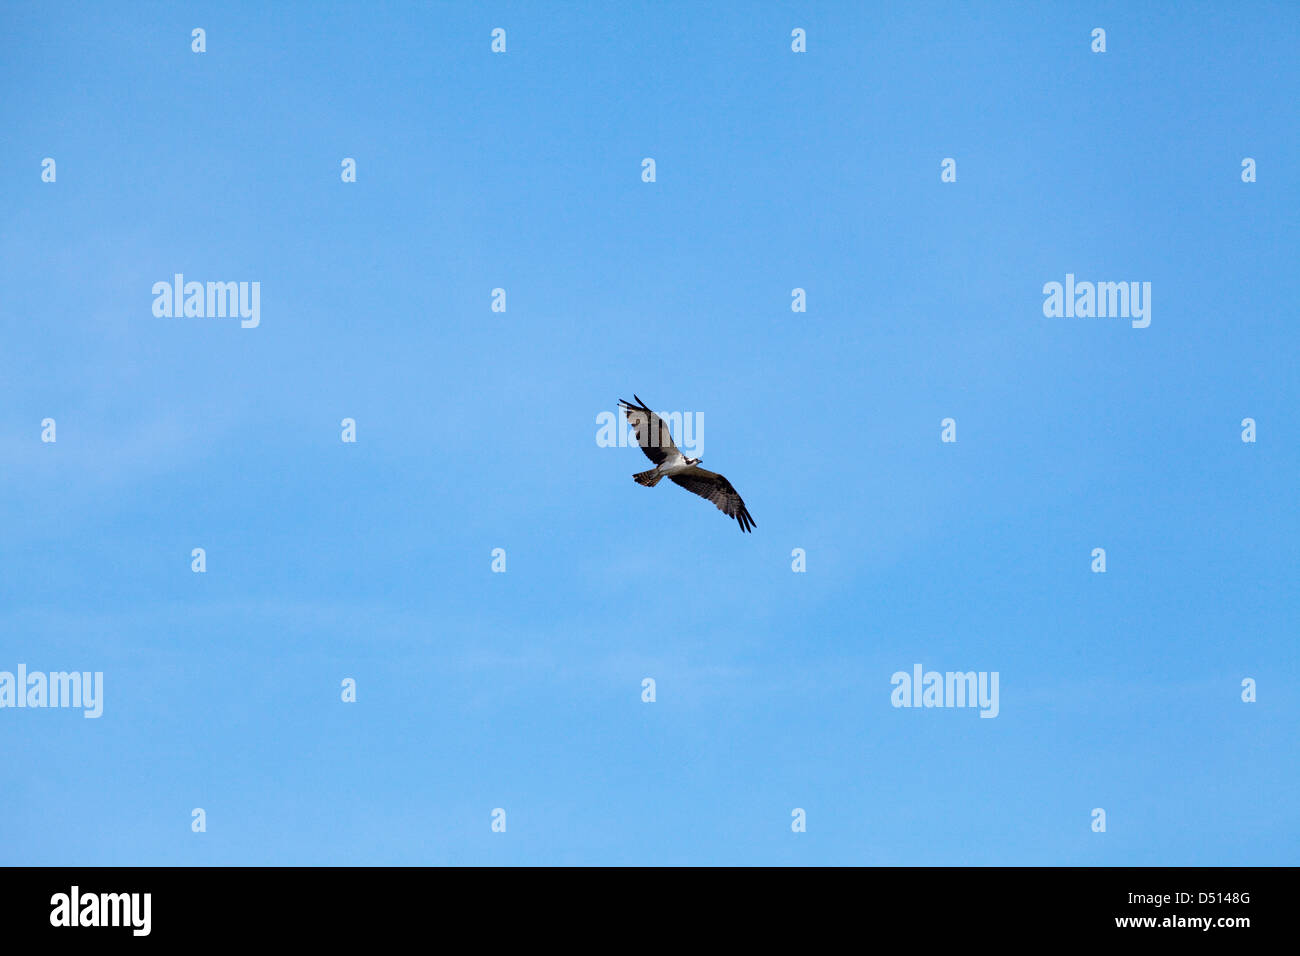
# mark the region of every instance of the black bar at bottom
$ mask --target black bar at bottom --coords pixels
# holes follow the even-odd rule
[[[7,941],[100,943],[110,939],[182,941],[399,942],[414,929],[442,932],[475,926],[493,939],[517,930],[535,941],[589,934],[610,943],[652,938],[667,946],[678,932],[742,940],[784,930],[810,938],[844,930],[865,941],[879,928],[909,928],[916,941],[1077,937],[1182,942],[1200,938],[1227,945],[1285,931],[1290,914],[1283,911],[1297,877],[1295,868],[1055,868],[589,869],[237,868],[58,868],[0,868],[0,923]]]

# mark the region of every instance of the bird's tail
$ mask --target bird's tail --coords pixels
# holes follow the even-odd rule
[[[663,475],[659,473],[657,469],[651,469],[647,471],[633,475],[634,480],[639,484],[648,487],[653,487],[662,479]]]

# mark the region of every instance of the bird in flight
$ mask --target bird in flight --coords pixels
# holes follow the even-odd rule
[[[620,400],[619,407],[635,430],[638,443],[645,454],[656,466],[650,470],[632,475],[636,483],[653,488],[664,477],[691,492],[710,501],[729,517],[736,519],[742,531],[749,532],[756,525],[739,494],[724,476],[698,467],[702,459],[685,457],[674,443],[667,424],[634,394],[635,404]]]

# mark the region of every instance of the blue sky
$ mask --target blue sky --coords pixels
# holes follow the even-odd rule
[[[63,709],[0,709],[0,864],[1296,864],[1300,841],[1297,667],[1297,178],[1300,15],[1292,4],[978,4],[280,4],[7,5],[1,14],[0,461],[0,669],[103,671],[104,716]],[[648,491],[629,479],[649,465],[635,447],[599,447],[596,418],[636,391],[655,408],[702,415],[705,462],[737,485],[758,525],[753,535],[668,482]],[[1000,711],[891,707],[891,675],[917,665],[1000,674]],[[260,281],[262,321],[154,316],[152,286],[179,272],[196,281]],[[1152,322],[1043,316],[1044,283],[1088,279],[1152,283]],[[342,158],[356,158],[357,183],[340,182]],[[1107,30],[1107,52],[1090,52],[1092,28]],[[507,30],[506,53],[490,52],[492,28]],[[1258,182],[1241,182],[1242,158],[1256,159]]]

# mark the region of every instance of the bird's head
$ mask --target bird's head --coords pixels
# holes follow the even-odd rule
[[[693,466],[700,464],[702,462],[702,458],[686,458],[686,464]]]

